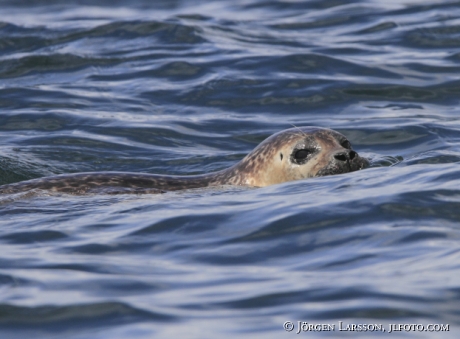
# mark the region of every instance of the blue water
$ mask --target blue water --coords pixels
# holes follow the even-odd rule
[[[224,1],[1,1],[0,12],[0,185],[55,174],[91,171],[126,171],[188,175],[220,170],[235,164],[265,138],[292,125],[329,127],[347,135],[358,153],[371,159],[372,167],[358,172],[293,182],[262,188],[225,187],[182,191],[158,195],[80,196],[44,194],[28,197],[0,196],[0,338],[116,339],[121,338],[275,338],[318,337],[459,338],[460,327],[460,1],[403,0],[399,1],[304,1],[246,0]],[[389,333],[390,324],[448,325],[448,331],[401,331]],[[296,334],[298,321],[336,326],[331,332],[308,331]],[[386,331],[339,331],[340,321],[344,326],[356,324],[381,324]],[[296,325],[291,333],[282,328],[287,320]]]

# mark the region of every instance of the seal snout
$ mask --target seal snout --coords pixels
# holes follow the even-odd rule
[[[353,169],[351,165],[351,162],[358,156],[356,152],[352,150],[347,150],[343,151],[340,151],[333,154],[333,158],[339,163],[339,166],[343,166],[347,167],[350,172],[354,170]]]
[[[336,160],[345,162],[353,160],[358,154],[354,151],[352,150],[345,150],[347,151],[342,151],[336,152],[333,156]]]
[[[327,156],[329,163],[324,167],[317,172],[315,176],[322,176],[338,174],[356,171],[367,167],[369,163],[366,159],[361,157],[358,153],[351,149],[346,149],[342,148],[334,151]]]

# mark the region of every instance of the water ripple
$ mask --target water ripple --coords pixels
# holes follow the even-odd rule
[[[280,338],[284,321],[318,323],[448,323],[451,331],[434,334],[456,339],[459,329],[459,177],[460,10],[458,1],[274,1],[270,0],[156,1],[24,1],[3,1],[0,33],[0,185],[54,174],[89,171],[121,171],[187,175],[216,171],[232,166],[269,135],[292,126],[319,126],[335,129],[347,136],[355,150],[372,161],[369,169],[342,175],[310,179],[262,188],[226,187],[180,191],[153,195],[105,195],[73,196],[48,193],[8,195],[0,198],[0,334],[6,338],[97,338]],[[405,336],[433,338],[432,332],[404,332]],[[366,338],[378,336],[368,331]]]

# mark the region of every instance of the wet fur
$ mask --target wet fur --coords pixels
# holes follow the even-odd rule
[[[327,129],[304,127],[286,130],[273,135],[262,142],[249,154],[237,164],[225,170],[202,175],[186,176],[173,176],[142,173],[116,172],[95,172],[60,175],[0,186],[0,194],[9,194],[39,189],[48,191],[75,194],[102,193],[109,194],[134,193],[161,193],[167,191],[224,185],[239,185],[260,187],[310,177],[344,173],[364,168],[368,164],[367,160],[358,156],[345,165],[334,159],[334,154],[345,149],[337,141],[344,136],[337,132]],[[313,144],[320,150],[308,163],[301,165],[293,163],[291,157],[295,147],[306,147]]]

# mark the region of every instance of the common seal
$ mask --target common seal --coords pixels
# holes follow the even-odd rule
[[[34,179],[22,182],[0,186],[0,194],[8,194],[22,192],[36,189],[75,194],[96,193],[161,193],[166,191],[224,185],[237,185],[261,187],[293,180],[351,172],[365,168],[370,163],[364,158],[359,156],[353,149],[349,141],[341,134],[333,130],[315,127],[297,127],[282,131],[267,138],[242,160],[230,168],[216,172],[198,175],[184,176],[161,175],[142,173],[116,172],[94,172],[60,175]]]

